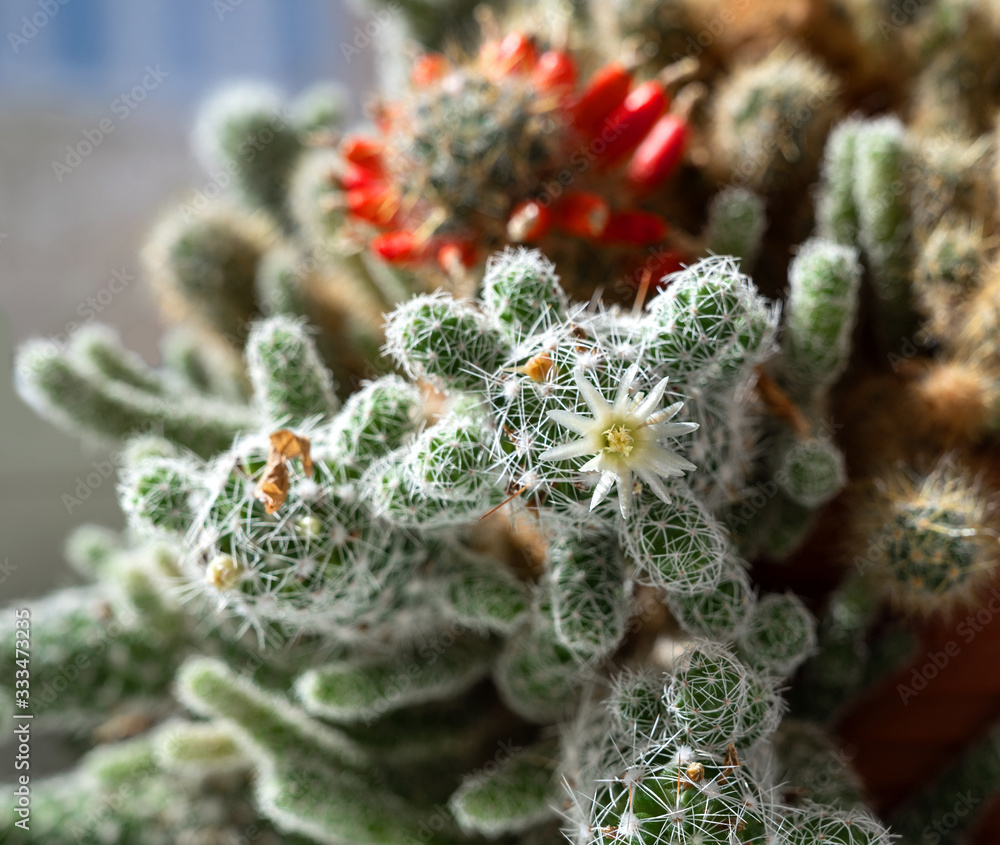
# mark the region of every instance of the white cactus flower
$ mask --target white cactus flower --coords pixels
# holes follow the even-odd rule
[[[645,398],[641,393],[630,396],[629,389],[638,372],[638,365],[634,364],[626,372],[613,405],[608,404],[597,388],[589,382],[580,368],[574,371],[575,383],[594,417],[589,418],[561,409],[549,410],[550,419],[580,435],[579,439],[549,448],[539,456],[542,461],[560,461],[588,455],[594,456],[579,468],[581,472],[596,471],[602,473],[591,500],[591,510],[603,501],[616,481],[622,516],[627,517],[632,507],[634,475],[645,483],[667,504],[671,500],[660,477],[680,476],[698,467],[660,444],[661,438],[688,433],[698,428],[698,424],[690,422],[669,423],[684,404],[677,402],[663,409],[659,408],[669,379],[663,378]]]

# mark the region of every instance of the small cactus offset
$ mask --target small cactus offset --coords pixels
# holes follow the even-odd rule
[[[289,99],[268,85],[240,84],[207,101],[192,137],[198,156],[225,195],[184,205],[158,224],[143,254],[170,326],[155,367],[126,348],[112,328],[87,324],[60,341],[30,340],[14,361],[18,391],[42,416],[114,452],[124,532],[85,525],[68,540],[66,558],[84,583],[31,602],[32,717],[87,751],[68,771],[33,781],[29,829],[17,805],[0,811],[37,843],[216,843],[516,845],[889,844],[896,834],[874,812],[895,810],[894,829],[919,837],[967,783],[984,797],[960,831],[990,830],[986,798],[1000,788],[992,747],[967,753],[1000,702],[991,669],[969,670],[988,633],[956,661],[955,673],[918,700],[886,701],[891,675],[931,633],[994,599],[998,547],[1000,376],[993,64],[987,45],[1000,26],[985,2],[943,0],[901,15],[874,0],[742,10],[701,1],[593,0],[574,4],[397,3],[392,37],[405,22],[432,52],[398,49],[400,89],[375,101],[369,127],[345,127],[342,94],[324,82]],[[18,715],[18,616],[4,609],[0,712]],[[948,742],[922,747],[923,731],[947,712]],[[961,677],[976,678],[976,706],[955,698]],[[906,735],[867,730],[865,718],[887,720]]]

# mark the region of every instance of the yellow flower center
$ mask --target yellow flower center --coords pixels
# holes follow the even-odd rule
[[[629,430],[623,425],[613,426],[604,433],[609,451],[617,453],[627,458],[631,453],[634,447],[634,440]]]

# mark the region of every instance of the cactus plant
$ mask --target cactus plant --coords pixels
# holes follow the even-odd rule
[[[417,56],[402,92],[375,103],[372,127],[339,131],[344,107],[326,84],[290,100],[264,85],[233,88],[205,104],[193,140],[209,173],[230,172],[224,199],[177,211],[157,227],[144,255],[173,327],[163,343],[163,366],[147,365],[105,327],[87,326],[58,342],[30,341],[16,358],[17,387],[40,413],[74,431],[116,446],[125,534],[88,526],[71,537],[66,556],[86,583],[32,602],[32,712],[43,724],[118,745],[89,752],[73,770],[33,784],[31,842],[222,842],[252,828],[265,843],[543,843],[565,834],[573,843],[888,843],[893,835],[871,812],[892,802],[857,779],[838,744],[838,722],[917,640],[912,629],[983,601],[996,568],[997,422],[1000,418],[993,190],[983,102],[963,89],[949,105],[948,68],[989,67],[973,22],[994,31],[981,3],[938,2],[897,27],[883,59],[872,57],[884,4],[843,3],[831,38],[818,34],[825,12],[734,18],[719,31],[708,2],[593,1],[575,6],[477,11],[478,35],[449,20],[467,48]],[[6,610],[2,712],[18,714],[18,619]],[[427,4],[407,4],[408,14],[433,41]],[[945,112],[962,128],[942,137]]]

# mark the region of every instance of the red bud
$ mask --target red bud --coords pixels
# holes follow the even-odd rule
[[[548,50],[540,56],[532,72],[532,82],[536,90],[544,92],[564,93],[570,91],[575,87],[577,80],[577,69],[574,60],[566,52],[555,50]]]
[[[687,123],[676,115],[668,114],[661,117],[636,149],[629,162],[627,169],[627,179],[635,188],[649,189],[659,186],[676,170],[681,161],[689,132]]]
[[[510,240],[518,243],[538,241],[546,235],[552,224],[552,211],[533,200],[525,200],[517,205],[513,210],[508,220],[507,227],[507,233]]]
[[[605,121],[617,107],[621,105],[628,94],[631,84],[631,77],[621,64],[614,62],[604,67],[593,75],[581,95],[573,110],[573,122],[583,132],[588,135],[597,135]]]
[[[398,230],[378,234],[371,242],[372,251],[389,263],[403,263],[421,259],[424,255],[424,245],[419,241],[414,233],[406,230]]]
[[[413,85],[420,88],[427,87],[445,76],[450,70],[451,66],[448,60],[442,55],[438,53],[429,53],[418,56],[411,69],[410,78]]]
[[[631,244],[641,246],[657,243],[663,240],[669,230],[667,222],[658,214],[637,210],[612,213],[600,239],[607,243]]]
[[[512,31],[499,42],[486,42],[481,49],[479,59],[480,66],[491,78],[498,79],[508,75],[530,73],[537,59],[537,53],[532,40],[522,33]]]
[[[378,226],[387,226],[392,222],[399,208],[399,198],[388,186],[381,182],[373,182],[347,191],[346,196],[346,206],[349,212],[360,219],[370,222]]]
[[[654,126],[667,105],[667,96],[662,85],[654,80],[642,84],[629,94],[607,119],[602,137],[610,137],[604,150],[598,154],[598,159],[605,165],[614,164],[637,146]]]
[[[381,181],[381,173],[349,162],[339,177],[340,184],[343,189],[348,190],[364,187]]]
[[[452,241],[439,246],[437,253],[437,260],[439,265],[446,273],[453,274],[462,269],[472,267],[476,262],[477,251],[474,245],[466,241]]]
[[[340,144],[340,153],[350,162],[372,170],[380,170],[382,164],[383,146],[381,141],[370,137],[358,135],[351,135],[344,138]]]
[[[609,210],[607,202],[599,195],[590,192],[576,191],[565,194],[555,205],[552,210],[553,225],[567,233],[588,239],[599,238],[608,222]]]

